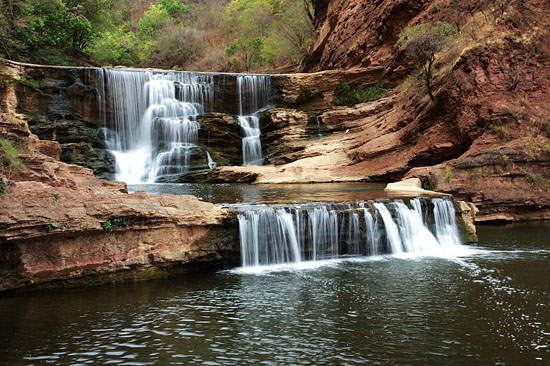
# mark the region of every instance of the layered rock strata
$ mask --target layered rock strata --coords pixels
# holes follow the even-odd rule
[[[190,270],[201,264],[211,267],[237,262],[238,242],[234,215],[224,209],[190,196],[147,195],[143,192],[127,194],[126,184],[97,179],[91,170],[77,165],[67,164],[59,161],[62,151],[57,142],[39,140],[28,128],[26,115],[18,113],[30,101],[18,93],[17,85],[21,74],[16,68],[8,68],[3,75],[0,91],[0,137],[10,139],[22,153],[19,158],[25,166],[17,171],[6,171],[0,177],[6,185],[0,195],[0,291],[33,285],[46,286],[59,283],[74,284],[96,283],[159,277]]]

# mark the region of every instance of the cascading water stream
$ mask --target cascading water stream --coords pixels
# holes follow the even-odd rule
[[[106,138],[107,147],[116,158],[116,179],[130,183],[147,182],[154,182],[160,177],[184,173],[189,169],[189,161],[191,152],[198,142],[198,131],[200,127],[197,117],[211,108],[213,97],[213,79],[211,75],[185,72],[155,72],[143,70],[113,70],[105,69],[107,94],[112,112],[111,119],[112,132]]]
[[[205,153],[207,154],[208,166],[211,170],[212,169],[216,168],[217,164],[213,159],[208,151]]]
[[[263,75],[242,75],[237,77],[238,101],[239,111],[238,122],[241,127],[243,135],[242,140],[243,165],[263,165],[263,157],[261,145],[261,133],[260,122],[258,112],[268,107],[271,96],[271,80],[269,76]]]
[[[412,199],[409,206],[402,201],[380,202],[373,202],[371,209],[363,202],[341,204],[331,203],[310,203],[288,206],[243,206],[238,209],[238,214],[242,261],[242,267],[259,266],[338,258],[344,256],[369,256],[383,254],[417,253],[425,255],[440,255],[443,250],[461,248],[460,236],[456,225],[454,205],[450,199]]]

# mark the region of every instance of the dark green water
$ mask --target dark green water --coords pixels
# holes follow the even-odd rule
[[[387,184],[350,182],[348,183],[287,184],[261,184],[257,185],[233,183],[217,184],[192,183],[176,184],[140,184],[128,185],[129,192],[143,190],[153,194],[195,195],[202,200],[214,203],[222,203],[233,204],[237,203],[258,204],[307,202],[311,201],[322,202],[341,202],[363,200],[372,200],[384,198],[388,198],[383,190]]]
[[[55,291],[4,294],[0,296],[0,364],[13,365],[49,364],[138,365],[446,365],[550,365],[550,224],[538,223],[499,227],[479,227],[481,245],[460,258],[430,258],[402,259],[391,257],[369,258],[327,263],[309,268],[248,273],[233,271],[193,275],[176,279],[126,285]]]

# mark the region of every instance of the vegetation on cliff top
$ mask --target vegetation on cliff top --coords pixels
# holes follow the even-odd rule
[[[180,0],[0,0],[0,57],[26,62],[67,65],[93,63],[104,65],[124,65],[128,66],[227,71],[259,70],[287,65],[297,65],[305,55],[313,37],[313,10],[310,0],[209,0],[187,4]]]

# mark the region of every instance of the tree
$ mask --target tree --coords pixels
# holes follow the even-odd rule
[[[186,27],[180,24],[173,22],[168,22],[154,44],[151,47],[151,54],[149,62],[157,67],[169,68],[178,67],[187,67],[192,63],[197,61],[201,55],[204,46],[202,33],[195,29]]]
[[[159,4],[161,8],[165,9],[170,16],[174,18],[175,18],[184,13],[188,12],[189,8],[189,7],[179,0],[159,0],[158,4]]]
[[[137,57],[134,53],[137,46],[137,39],[134,33],[129,30],[129,24],[123,24],[123,25],[110,31],[103,32],[99,38],[95,42],[93,46],[89,47],[87,51],[93,59],[103,65],[117,65],[136,66],[136,61]]]
[[[139,21],[137,29],[140,40],[149,40],[155,37],[161,30],[166,23],[170,18],[168,11],[159,5],[151,5],[149,9],[144,13],[143,18]]]
[[[427,91],[430,98],[434,101],[433,88],[434,63],[436,58],[436,54],[451,46],[455,39],[457,32],[455,27],[447,23],[442,22],[438,22],[434,25],[427,23],[417,25],[406,28],[400,35],[397,44],[401,49],[409,53],[415,58],[422,63],[423,73],[423,78],[426,83]]]
[[[245,39],[239,38],[235,39],[229,46],[226,51],[227,55],[230,56],[236,55],[243,61],[246,71],[250,71],[251,67],[260,60],[261,56],[261,52],[263,47],[263,42],[262,38],[257,37],[255,38]]]

